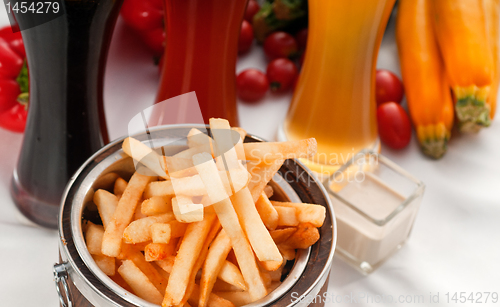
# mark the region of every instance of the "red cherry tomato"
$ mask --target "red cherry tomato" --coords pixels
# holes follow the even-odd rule
[[[244,21],[245,20],[251,23],[253,22],[253,18],[256,13],[260,10],[260,7],[258,3],[254,0],[249,0],[247,6],[244,17]]]
[[[161,28],[157,28],[150,31],[146,31],[142,33],[142,38],[145,43],[156,55],[160,55],[163,53],[164,49],[164,44],[166,41],[166,35],[165,31]]]
[[[272,61],[268,64],[267,69],[267,76],[270,83],[271,91],[276,92],[284,92],[288,90],[292,87],[294,81],[297,76],[298,72],[296,65],[290,60],[285,58],[280,58]]]
[[[269,87],[269,82],[265,74],[260,71],[256,69],[247,69],[238,74],[236,81],[238,96],[243,100],[247,102],[255,102],[259,100],[264,97]]]
[[[245,53],[249,51],[252,45],[254,37],[253,28],[251,24],[247,21],[243,20],[241,27],[240,34],[238,42],[238,53],[241,54]]]
[[[303,29],[296,33],[295,37],[298,44],[299,51],[300,50],[305,50],[307,42],[308,33],[308,29],[306,28]]]
[[[379,106],[377,110],[377,118],[379,134],[383,143],[394,149],[400,149],[407,146],[411,138],[411,126],[409,118],[404,109],[398,104],[394,102],[388,102]]]
[[[11,131],[18,132],[23,132],[25,128],[27,115],[27,111],[25,107],[17,102],[12,108],[5,112],[0,114],[0,127],[4,128]]]
[[[381,69],[376,71],[376,99],[377,105],[387,102],[392,102],[401,103],[402,98],[403,100],[404,90],[403,85],[399,78],[393,73],[387,70]]]
[[[266,55],[269,59],[284,58],[290,58],[296,56],[298,51],[298,46],[297,42],[293,36],[287,33],[282,31],[272,33],[266,37],[263,48]]]
[[[163,8],[160,0],[160,7],[155,1],[135,0],[125,0],[121,8],[121,15],[127,25],[138,31],[144,31],[153,29],[158,28],[163,28]]]

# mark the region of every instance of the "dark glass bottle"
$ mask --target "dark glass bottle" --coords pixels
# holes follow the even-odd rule
[[[60,201],[66,184],[74,172],[96,151],[109,141],[104,115],[103,102],[103,85],[105,64],[113,30],[122,1],[116,0],[66,0],[61,2],[66,14],[53,20],[22,31],[23,40],[26,48],[30,82],[30,102],[28,118],[20,156],[12,179],[11,194],[16,204],[24,215],[39,225],[52,228],[57,228]],[[22,30],[24,23],[30,23],[29,15],[16,14],[16,18]]]

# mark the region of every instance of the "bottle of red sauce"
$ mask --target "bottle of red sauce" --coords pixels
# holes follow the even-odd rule
[[[236,78],[235,73],[239,32],[245,9],[247,0],[165,0],[166,16],[167,40],[164,57],[164,65],[156,101],[157,103],[179,95],[194,91],[196,94],[204,122],[208,124],[209,117],[227,118],[232,126],[239,126],[236,104]],[[152,114],[158,118],[168,118],[159,114]],[[161,120],[153,124],[170,124]],[[169,108],[165,107],[159,112],[169,112]]]

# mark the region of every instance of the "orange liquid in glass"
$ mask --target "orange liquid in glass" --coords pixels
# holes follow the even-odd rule
[[[330,0],[309,0],[309,34],[304,64],[290,108],[283,126],[285,139],[293,140],[314,137],[318,140],[318,153],[312,161],[307,161],[308,166],[318,172],[329,172],[329,166],[337,166],[346,162],[359,150],[372,147],[377,143],[378,137],[376,119],[376,105],[374,96],[376,60],[383,34],[395,0],[334,1]]]
[[[205,123],[212,117],[227,118],[232,126],[238,126],[238,119],[236,105],[236,79],[235,72],[239,32],[246,4],[246,0],[223,1],[219,0],[165,0],[166,13],[167,43],[165,51],[164,67],[161,78],[159,91],[157,97],[157,102],[189,92],[195,91]],[[168,113],[168,109],[163,111]]]

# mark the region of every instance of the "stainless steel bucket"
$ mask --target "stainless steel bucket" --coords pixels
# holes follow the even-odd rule
[[[124,137],[107,145],[92,156],[73,176],[67,186],[63,197],[59,219],[60,249],[61,262],[54,266],[55,282],[62,306],[142,306],[151,307],[156,306],[137,297],[119,286],[101,271],[94,262],[85,245],[81,223],[83,214],[88,214],[87,204],[91,203],[94,191],[100,188],[106,188],[100,179],[107,173],[114,172],[125,178],[129,178],[134,170],[133,160],[123,153],[121,148]],[[280,286],[263,299],[246,306],[306,306],[311,301],[306,298],[314,298],[325,284],[329,275],[336,242],[336,223],[333,209],[326,191],[310,171],[305,168],[303,164],[295,160],[287,160],[273,179],[272,184],[275,191],[274,199],[319,204],[326,207],[326,220],[320,230],[320,240],[308,249],[299,251],[292,268]],[[142,141],[152,141],[160,146],[167,144],[173,153],[186,147],[186,135],[192,127],[206,129],[204,125],[173,125],[153,128],[147,133],[133,136]],[[244,142],[257,142],[264,141],[257,137],[248,135]]]

